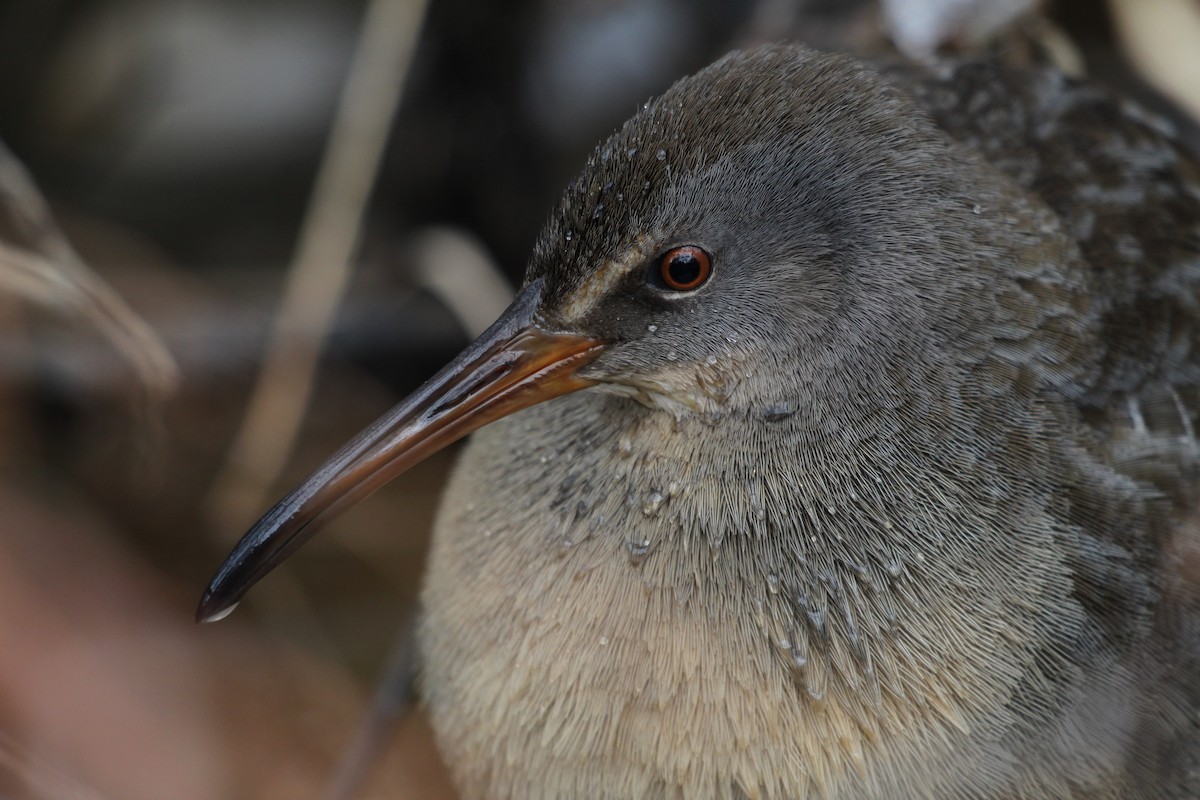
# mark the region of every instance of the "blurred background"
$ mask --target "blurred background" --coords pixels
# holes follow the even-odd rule
[[[195,626],[192,611],[208,578],[246,526],[333,450],[434,372],[507,304],[537,230],[557,195],[593,146],[650,96],[731,48],[783,38],[874,56],[992,53],[1019,60],[1037,53],[1128,93],[1174,120],[1194,147],[1200,110],[1200,0],[513,0],[37,0],[0,1],[0,282],[0,797],[33,799],[314,798],[360,783],[361,798],[452,797],[421,714],[406,714],[374,740],[384,753],[345,768],[377,681],[405,648],[397,640],[413,616],[432,516],[453,450],[433,458],[344,516],[253,592],[237,613],[219,625]]]

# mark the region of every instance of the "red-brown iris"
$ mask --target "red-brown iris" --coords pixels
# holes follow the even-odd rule
[[[690,291],[698,288],[709,279],[712,269],[711,256],[699,246],[686,245],[671,249],[662,256],[659,265],[659,278],[665,287],[674,291]]]

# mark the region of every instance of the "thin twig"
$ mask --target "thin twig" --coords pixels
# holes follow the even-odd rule
[[[0,729],[0,775],[17,781],[21,789],[30,800],[106,800],[101,794],[43,763]]]
[[[1196,45],[1200,30],[1200,6],[1186,0],[1109,0],[1108,5],[1121,46],[1142,76],[1200,123],[1200,49]]]
[[[44,198],[23,166],[7,148],[0,142],[0,206],[6,211],[18,234],[28,240],[28,249],[0,241],[0,289],[60,312],[76,315],[93,325],[131,366],[144,390],[149,408],[156,409],[178,384],[178,368],[165,346],[147,323],[132,310],[115,291],[84,263],[54,219]]]
[[[389,741],[393,737],[412,704],[416,671],[416,618],[408,620],[395,640],[385,669],[354,740],[344,753],[325,794],[325,800],[352,800],[358,795]]]
[[[482,333],[504,310],[513,299],[514,289],[480,240],[465,231],[446,227],[429,227],[417,237],[413,250],[414,276],[422,288],[434,294],[455,316],[465,332],[472,338]]]
[[[261,506],[289,456],[310,397],[316,365],[324,341],[345,290],[367,202],[384,149],[423,18],[428,0],[370,0],[363,20],[360,38],[314,187],[263,365],[241,426],[209,497],[210,515],[225,536],[234,536]]]

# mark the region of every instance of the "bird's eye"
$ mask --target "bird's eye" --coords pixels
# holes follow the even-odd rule
[[[696,246],[688,245],[674,248],[666,252],[660,259],[656,273],[652,275],[661,286],[673,291],[690,291],[698,288],[708,280],[712,270],[711,257],[706,251]]]

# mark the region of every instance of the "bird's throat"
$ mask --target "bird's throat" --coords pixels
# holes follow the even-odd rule
[[[987,622],[966,624],[957,608],[983,578],[969,556],[946,545],[944,517],[954,515],[952,492],[907,463],[871,463],[872,444],[865,438],[853,457],[818,449],[799,432],[765,437],[742,427],[787,423],[730,415],[717,422],[673,417],[624,399],[584,393],[529,410],[482,431],[465,454],[448,495],[478,499],[442,512],[430,562],[423,647],[430,676],[426,691],[436,721],[440,704],[503,710],[505,738],[520,730],[533,747],[553,728],[582,742],[633,730],[611,714],[666,714],[667,724],[686,732],[702,714],[712,742],[675,743],[702,763],[704,748],[807,742],[803,768],[794,753],[780,758],[800,773],[819,763],[820,781],[857,781],[865,751],[894,736],[907,740],[897,752],[916,752],[968,731],[986,710],[1002,703],[1022,665],[992,658],[996,639],[1012,635],[1018,625],[1000,608],[980,609]],[[654,759],[652,742],[639,754],[612,739],[612,759],[627,764]],[[777,703],[794,708],[784,729],[759,728],[755,722],[778,717]],[[950,682],[941,666],[952,661],[964,665]],[[463,730],[447,736],[457,742],[477,736]]]

